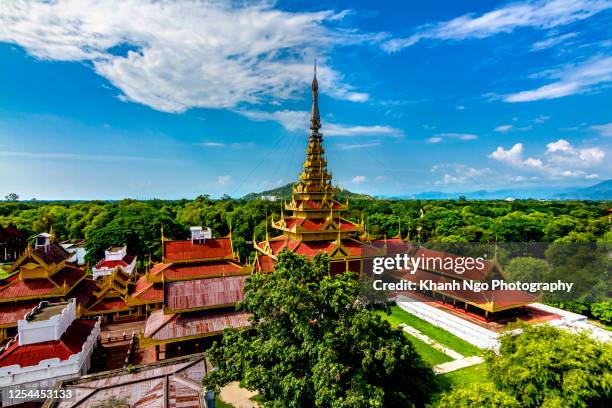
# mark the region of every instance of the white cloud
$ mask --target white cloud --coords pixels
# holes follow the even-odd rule
[[[594,125],[590,126],[591,129],[595,131],[601,136],[608,137],[612,137],[612,122],[610,123],[599,125]]]
[[[495,126],[494,131],[499,132],[506,132],[510,131],[513,127],[513,125],[500,125],[496,127]]]
[[[564,152],[568,152],[573,150],[573,148],[570,143],[563,139],[560,139],[556,142],[552,142],[547,144],[547,153]]]
[[[470,140],[474,140],[478,138],[478,136],[474,134],[462,133],[437,133],[439,134],[435,134],[435,138],[448,138],[462,140],[466,141]]]
[[[540,29],[548,29],[588,18],[601,11],[611,7],[610,2],[606,0],[540,0],[538,1],[527,1],[510,3],[480,15],[466,14],[448,21],[423,26],[415,33],[408,37],[391,39],[383,43],[383,49],[389,52],[395,52],[413,45],[422,40],[455,40],[480,39],[503,33],[509,33],[520,27],[530,27]]]
[[[309,127],[309,117],[310,113],[306,111],[296,111],[286,110],[270,112],[251,110],[239,110],[238,113],[252,120],[261,121],[278,121],[287,131],[308,131]],[[322,124],[321,132],[326,136],[336,137],[345,136],[385,136],[398,137],[403,136],[403,130],[384,125],[371,125],[367,126],[361,125],[354,125],[327,123]]]
[[[236,142],[232,143],[209,142],[200,142],[202,143],[197,143],[194,145],[198,146],[214,148],[225,148],[238,149],[251,148],[255,147],[255,144],[251,142],[243,143]]]
[[[290,98],[303,91],[312,76],[312,60],[317,54],[321,63],[318,69],[320,87],[334,97],[359,102],[367,101],[368,94],[355,91],[343,81],[343,75],[325,63],[325,57],[333,47],[374,40],[378,35],[361,34],[354,30],[338,28],[338,22],[347,13],[329,11],[307,12],[288,12],[274,8],[274,3],[262,0],[258,2],[141,0],[67,0],[50,2],[4,2],[0,16],[0,41],[18,44],[35,57],[48,60],[89,62],[95,71],[120,90],[122,99],[143,104],[162,111],[181,112],[192,107],[217,108],[234,108],[240,103],[260,104]]]
[[[364,143],[345,144],[339,143],[335,144],[335,146],[339,148],[341,150],[347,150],[360,149],[373,147],[380,146],[380,141],[372,141],[374,142]]]
[[[543,115],[537,116],[539,117],[534,118],[532,122],[539,124],[540,124],[544,123],[550,119],[550,116]]]
[[[487,168],[479,169],[461,164],[443,164],[441,165],[435,165],[431,168],[431,172],[442,174],[442,179],[434,182],[434,184],[438,185],[442,184],[446,185],[451,184],[465,184],[469,183],[482,184],[488,181],[492,174],[491,169]]]
[[[0,157],[19,158],[52,159],[82,161],[111,162],[147,162],[154,163],[177,164],[177,161],[168,159],[160,158],[122,155],[85,154],[76,153],[54,152],[34,152],[12,151],[0,151]]]
[[[269,112],[252,110],[239,110],[238,113],[252,120],[259,121],[278,121],[286,130],[291,131],[303,130],[308,131],[309,116],[309,112],[305,111],[296,111],[286,110]]]
[[[456,108],[458,110],[464,110],[465,108],[465,106],[463,105],[457,105]]]
[[[389,136],[398,137],[403,135],[403,131],[393,127],[381,125],[364,126],[358,125],[353,125],[335,124],[331,123],[326,125],[322,125],[322,133],[328,136]]]
[[[227,186],[231,181],[231,176],[229,175],[222,175],[217,177],[217,181],[219,185],[223,186]]]
[[[496,150],[488,156],[499,161],[514,165],[519,165],[522,163],[523,143],[517,143],[511,148],[507,150],[502,147],[503,146],[498,146]]]
[[[563,139],[558,140],[547,144],[545,155],[543,158],[539,158],[529,157],[524,160],[523,155],[524,147],[522,143],[517,143],[508,150],[500,146],[488,156],[500,162],[508,164],[518,169],[538,172],[549,177],[556,178],[578,177],[591,178],[599,177],[596,175],[587,173],[584,169],[602,163],[605,156],[605,152],[599,148],[576,148],[567,141]]]
[[[580,64],[566,66],[561,69],[543,72],[535,76],[538,77],[548,77],[557,80],[553,82],[535,89],[523,91],[507,95],[503,98],[507,102],[526,102],[547,99],[554,99],[566,96],[588,92],[594,90],[600,85],[604,85],[612,80],[612,57],[596,56]]]
[[[440,137],[431,137],[427,139],[428,144],[429,143],[440,143],[443,139]]]
[[[550,160],[557,163],[568,164],[584,167],[602,162],[605,156],[604,151],[599,148],[586,148],[578,149],[573,146],[567,141],[563,139],[559,139],[558,141],[547,144],[547,148],[546,153],[550,156]]]
[[[578,33],[572,32],[565,34],[561,35],[553,36],[541,41],[535,42],[531,47],[531,51],[538,51],[549,48],[564,42],[568,39],[576,37]]]
[[[359,175],[352,178],[352,183],[359,185],[360,184],[366,181],[366,177],[361,175]]]

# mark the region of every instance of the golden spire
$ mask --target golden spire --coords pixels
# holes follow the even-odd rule
[[[312,123],[310,128],[312,131],[311,136],[313,133],[317,135],[321,126],[320,121],[320,117],[318,105],[318,83],[316,75],[316,59],[315,57],[314,68],[314,74],[312,82],[312,99],[311,118],[310,122]]]
[[[166,254],[165,253],[164,242],[165,241],[163,224],[162,223],[160,229],[161,239],[161,248],[162,262]]]

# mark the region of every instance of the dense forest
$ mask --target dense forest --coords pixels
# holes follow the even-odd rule
[[[262,240],[265,236],[266,218],[279,216],[282,203],[253,199],[234,200],[228,197],[214,200],[206,196],[200,196],[193,200],[105,201],[56,201],[52,202],[34,201],[0,202],[0,224],[5,226],[12,223],[30,235],[53,230],[59,240],[81,238],[87,239],[90,260],[98,259],[107,246],[122,243],[128,244],[130,250],[142,260],[149,259],[158,260],[161,253],[160,239],[162,226],[166,238],[183,239],[188,236],[189,226],[198,225],[212,228],[215,237],[227,235],[231,229],[236,245],[243,259],[252,255],[252,239]],[[396,236],[398,232],[414,241],[429,242],[612,242],[612,226],[608,211],[612,204],[608,201],[547,201],[525,200],[506,201],[442,200],[384,200],[352,199],[348,218],[357,221],[364,219],[367,230],[372,237]]]
[[[235,246],[243,261],[248,261],[254,255],[252,241],[265,239],[266,219],[279,216],[282,203],[255,199],[233,199],[226,197],[214,200],[204,195],[193,200],[105,201],[52,201],[0,201],[0,223],[4,226],[12,223],[30,235],[53,230],[59,240],[82,238],[87,239],[88,261],[93,263],[102,257],[104,249],[112,245],[127,244],[128,250],[139,258],[141,265],[149,260],[159,261],[161,257],[161,232],[168,239],[186,239],[189,235],[189,227],[195,225],[210,227],[215,236],[225,236],[231,231]],[[609,212],[612,201],[585,201],[489,200],[383,200],[344,198],[350,201],[349,219],[364,222],[369,236],[381,238],[400,235],[413,241],[443,244],[472,242],[489,243],[518,243],[541,242],[574,243],[610,243],[612,239],[612,225]],[[547,266],[531,259],[515,259],[504,266],[518,276],[537,278]],[[581,312],[589,312],[590,305],[567,303],[562,307]],[[605,309],[606,318],[600,317],[602,313],[596,313],[601,320],[612,322],[612,309],[608,304]],[[599,289],[606,296],[607,289]],[[590,249],[582,248],[588,254]]]

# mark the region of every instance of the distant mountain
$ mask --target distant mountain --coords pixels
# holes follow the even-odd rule
[[[394,199],[457,199],[460,197],[464,197],[468,199],[505,199],[509,198],[520,199],[532,199],[591,200],[612,200],[612,178],[589,187],[568,189],[569,188],[557,188],[544,186],[535,188],[492,190],[494,191],[482,190],[467,192],[461,192],[449,193],[437,191],[432,191],[413,194],[388,197],[384,198]]]
[[[246,200],[250,200],[257,199],[263,196],[275,196],[279,198],[284,198],[288,199],[291,197],[291,193],[292,183],[269,190],[263,191],[259,193],[250,193],[242,197],[242,198]],[[370,200],[374,198],[365,194],[356,193],[343,189],[339,193],[337,197],[339,200],[343,200],[347,197],[354,199],[366,199]]]
[[[612,200],[612,178],[589,187],[570,190],[559,195],[559,199],[569,200],[567,199],[590,200]]]
[[[338,195],[339,200],[344,200],[347,196],[352,199],[432,199],[456,199],[463,197],[469,199],[484,200],[505,199],[509,198],[518,199],[540,199],[553,200],[557,199],[566,200],[612,200],[612,179],[610,179],[588,187],[576,188],[571,189],[550,187],[545,186],[539,187],[520,189],[480,190],[468,192],[460,192],[450,193],[437,191],[433,191],[410,194],[387,196],[378,196],[374,197],[364,194],[354,193],[347,190],[342,190]],[[280,187],[258,193],[251,193],[244,196],[243,199],[250,200],[259,198],[262,196],[275,196],[281,198],[290,198],[291,194],[291,183]]]

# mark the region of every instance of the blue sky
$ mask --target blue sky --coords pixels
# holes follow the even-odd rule
[[[406,195],[423,191],[467,191],[485,189],[586,186],[611,178],[612,107],[612,2],[608,0],[370,2],[227,2],[105,1],[82,0],[76,1],[3,3],[0,15],[0,196],[14,191],[24,198],[54,199],[191,198],[201,194],[238,196],[284,184],[297,178],[305,150],[313,59],[317,56],[323,131],[330,169],[340,187],[372,194]]]

